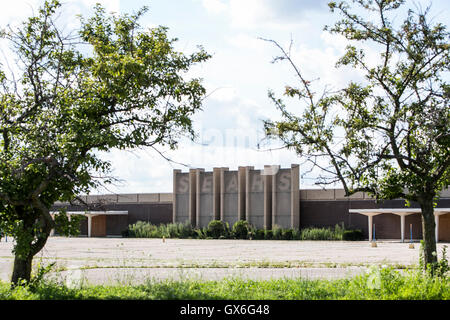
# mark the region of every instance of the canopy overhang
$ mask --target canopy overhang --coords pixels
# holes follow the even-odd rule
[[[83,215],[87,216],[88,220],[88,237],[91,237],[92,225],[92,217],[102,215],[108,216],[119,215],[128,215],[128,211],[117,211],[113,210],[101,211],[91,211],[87,210],[89,211],[68,211],[65,213],[69,216],[69,220],[71,215]],[[52,211],[54,212],[50,212],[51,215],[56,214],[60,212],[58,211]],[[53,235],[54,231],[53,229],[51,235]]]
[[[372,228],[373,224],[373,216],[385,213],[395,214],[400,216],[401,220],[401,241],[404,242],[405,216],[412,214],[421,213],[421,208],[408,208],[394,209],[384,208],[382,209],[349,209],[349,213],[356,213],[364,215],[368,217],[369,241],[373,240]],[[439,215],[450,213],[450,208],[434,208],[435,222],[435,230],[436,242],[438,242],[439,237],[438,233],[439,229]]]

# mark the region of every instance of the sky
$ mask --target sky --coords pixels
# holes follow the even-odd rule
[[[257,169],[262,169],[264,165],[280,165],[287,168],[294,164],[300,164],[301,175],[300,188],[313,187],[318,172],[309,172],[307,165],[291,150],[273,150],[278,144],[269,144],[264,140],[263,119],[280,119],[275,107],[268,97],[268,90],[273,90],[280,98],[286,85],[295,85],[296,81],[292,70],[284,63],[271,63],[273,58],[281,53],[272,44],[261,39],[273,39],[287,49],[292,40],[291,55],[307,79],[315,79],[319,89],[324,85],[332,89],[342,88],[351,80],[363,79],[359,71],[346,68],[335,69],[335,62],[343,55],[347,42],[342,38],[324,31],[324,25],[331,25],[339,17],[329,11],[326,0],[102,0],[65,0],[62,10],[66,28],[70,29],[76,26],[75,14],[89,15],[94,4],[98,2],[105,6],[107,12],[132,13],[145,5],[150,8],[141,21],[143,27],[167,26],[170,37],[177,38],[176,49],[188,54],[196,51],[200,44],[212,57],[209,61],[194,67],[186,76],[202,78],[208,94],[203,103],[203,110],[193,117],[197,141],[181,140],[177,150],[158,149],[174,162],[169,162],[154,150],[113,151],[101,155],[112,163],[113,175],[121,181],[104,189],[92,190],[92,194],[101,193],[139,193],[172,192],[172,169],[204,168],[208,171],[215,167],[226,167],[236,171],[238,166],[253,166]],[[37,0],[20,0],[10,1],[0,0],[3,4],[0,13],[0,25],[13,24],[32,14],[43,1]],[[436,21],[450,24],[450,14],[447,0],[433,0],[431,14]],[[425,8],[430,1],[407,1],[406,7]],[[369,57],[377,58],[377,52],[371,48],[367,48]],[[293,104],[292,108],[302,111],[302,106]]]

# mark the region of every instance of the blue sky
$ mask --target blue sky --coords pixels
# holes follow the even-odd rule
[[[279,53],[272,45],[257,38],[261,37],[272,39],[287,47],[291,39],[293,40],[292,55],[308,79],[319,79],[318,84],[325,84],[336,89],[345,85],[350,79],[357,80],[362,76],[358,71],[347,69],[335,69],[334,64],[343,53],[347,42],[322,30],[325,25],[333,23],[337,16],[328,10],[327,0],[103,0],[66,0],[64,7],[68,28],[72,25],[73,15],[77,13],[89,14],[89,9],[97,2],[102,3],[109,11],[131,13],[146,5],[150,9],[141,22],[144,27],[163,25],[169,28],[169,36],[179,38],[175,48],[187,53],[195,51],[197,45],[201,45],[214,56],[207,62],[194,68],[187,76],[201,77],[208,92],[208,98],[204,100],[203,111],[193,117],[198,138],[196,142],[183,141],[176,151],[161,150],[167,156],[177,162],[196,168],[228,167],[235,171],[239,165],[261,168],[265,165],[280,164],[283,168],[302,161],[294,153],[286,150],[272,151],[257,150],[257,144],[263,139],[262,120],[268,118],[277,119],[278,113],[266,94],[270,88],[281,95],[286,84],[295,84],[292,72],[286,64],[271,64],[271,59]],[[124,182],[107,189],[93,190],[94,193],[172,192],[172,169],[188,170],[186,166],[168,162],[155,152],[148,150],[129,151],[114,151],[103,155],[113,163],[115,176]],[[31,14],[31,10],[43,1],[33,0],[16,0],[0,11],[0,25],[11,23]],[[431,13],[435,19],[448,25],[450,20],[447,0],[434,0]],[[314,184],[314,172],[305,175],[301,182],[302,189]],[[407,1],[407,7],[425,7],[430,1]],[[301,167],[301,171],[306,172],[308,167]],[[367,52],[376,58],[376,52]],[[301,109],[300,104],[291,107]]]

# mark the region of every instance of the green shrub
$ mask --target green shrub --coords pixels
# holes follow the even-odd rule
[[[214,220],[210,221],[207,228],[207,235],[215,239],[219,239],[221,236],[224,237],[226,236],[227,232],[226,224],[222,221],[218,220]]]
[[[336,240],[334,236],[334,232],[329,228],[306,228],[301,230],[301,240]]]
[[[354,229],[356,230],[344,230],[342,236],[342,240],[351,241],[361,241],[365,239],[364,235],[362,231],[358,229]]]
[[[129,235],[130,237],[139,238],[155,238],[160,237],[159,232],[157,226],[151,224],[143,221],[138,221],[134,224],[130,225],[129,230]]]
[[[200,239],[206,239],[210,236],[208,236],[208,232],[207,228],[203,228],[201,229],[196,229],[194,230],[195,234],[195,238]]]
[[[283,229],[282,234],[282,239],[285,240],[292,240],[293,238],[293,230],[291,229]]]
[[[230,231],[228,223],[218,220],[212,220],[207,227],[202,229],[194,229],[188,221],[184,223],[176,223],[162,224],[158,226],[142,221],[129,226],[128,230],[123,232],[122,236],[141,238],[192,238],[205,239],[209,238],[220,239],[234,238],[239,239],[244,239],[289,240],[346,240],[355,241],[364,240],[364,236],[361,230],[345,230],[344,225],[337,224],[334,229],[330,228],[305,228],[301,230],[297,229],[284,229],[275,224],[272,230],[260,230],[252,226],[246,220],[240,220],[236,222]]]
[[[265,230],[264,233],[264,239],[267,240],[272,240],[273,238],[273,231],[271,230]]]
[[[190,222],[188,221],[187,220],[184,224],[180,224],[179,227],[179,237],[182,238],[191,238],[195,235],[194,230]]]
[[[301,240],[301,231],[298,229],[293,229],[293,240]]]
[[[237,239],[246,239],[248,238],[248,234],[250,230],[250,227],[248,222],[244,220],[239,220],[234,224],[232,228],[232,232],[233,236]]]
[[[147,222],[139,221],[129,226],[128,230],[122,232],[122,236],[125,236],[137,238],[160,238],[164,237],[169,238],[188,238],[196,236],[194,230],[189,222],[181,223],[176,223],[162,224],[158,226],[152,224]]]
[[[259,240],[264,240],[265,236],[265,230],[263,229],[257,229],[254,235],[254,239]]]
[[[341,225],[337,224],[335,225],[334,234],[334,239],[332,240],[343,240],[343,236],[345,229],[344,224],[342,221]]]
[[[281,229],[278,225],[274,225],[272,229],[273,233],[273,239],[276,240],[282,240],[283,238],[283,232],[282,227]]]

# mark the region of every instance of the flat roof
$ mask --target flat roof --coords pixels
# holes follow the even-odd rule
[[[393,208],[391,209],[387,208],[383,208],[381,209],[349,209],[350,213],[371,214],[391,213],[396,214],[405,214],[420,213],[422,209],[418,208]],[[437,214],[441,214],[450,213],[450,208],[434,208],[434,213]]]
[[[128,215],[128,211],[119,211],[110,210],[106,211],[67,211],[66,213],[70,215],[74,214],[75,215],[85,215],[89,214],[96,215]],[[60,211],[51,211],[53,212],[49,212],[52,214],[58,213]]]

